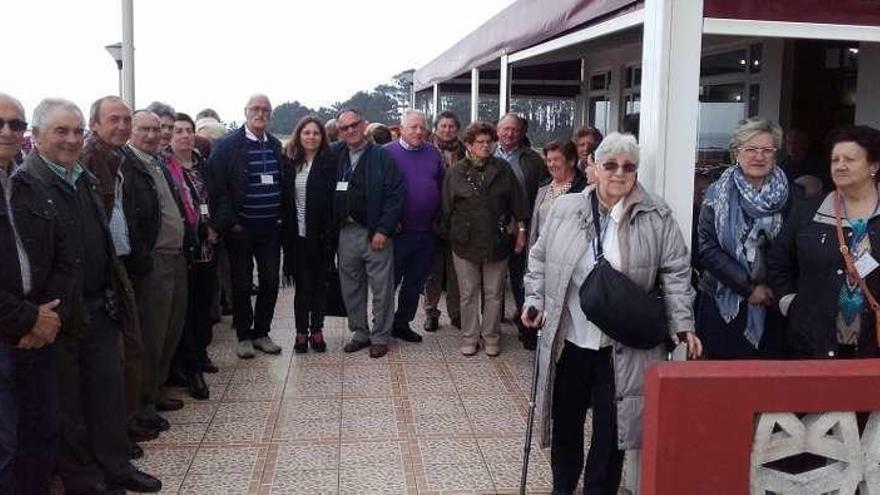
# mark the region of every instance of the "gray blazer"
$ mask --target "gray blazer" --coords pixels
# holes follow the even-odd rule
[[[565,307],[565,297],[575,266],[595,236],[589,197],[597,189],[594,184],[580,193],[563,195],[554,202],[545,220],[539,238],[531,250],[525,280],[526,297],[525,304],[544,311],[544,325],[540,342],[537,408],[543,448],[550,445],[552,426],[552,402],[555,367],[566,339],[558,332]],[[663,292],[671,333],[694,330],[693,310],[694,291],[690,282],[690,256],[680,230],[667,205],[660,199],[647,193],[638,182],[624,201],[624,216],[618,230],[622,271],[645,290],[650,290],[658,276]],[[649,364],[665,359],[666,351],[663,345],[649,350],[634,349],[615,342],[613,356],[617,402],[618,448],[626,450],[640,448],[642,432],[641,417],[643,406],[643,378]]]

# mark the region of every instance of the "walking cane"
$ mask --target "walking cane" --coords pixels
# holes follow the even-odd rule
[[[532,379],[531,391],[525,440],[523,450],[523,462],[520,487],[519,491],[520,495],[525,495],[529,460],[531,448],[531,442],[533,430],[533,426],[534,414],[536,406],[537,384],[539,369],[539,359],[541,344],[541,326],[539,325],[537,332],[537,343],[535,353],[535,361]],[[533,305],[527,309],[527,315],[530,321],[534,321],[538,314],[538,311]]]

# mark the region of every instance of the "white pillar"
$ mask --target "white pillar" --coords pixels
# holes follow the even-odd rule
[[[575,125],[578,126],[586,125],[589,119],[589,95],[590,91],[589,86],[590,75],[586,58],[580,58],[580,85],[579,94],[576,98],[575,119]]]
[[[509,111],[510,85],[510,69],[507,54],[503,54],[500,59],[499,78],[499,119],[505,115]]]
[[[122,54],[123,61],[122,66],[123,76],[122,97],[132,109],[136,109],[135,100],[134,57],[133,32],[133,0],[122,0],[123,47]]]
[[[435,83],[433,86],[432,106],[431,110],[432,114],[429,119],[433,121],[440,112],[439,106],[440,104],[440,96],[439,83]]]
[[[479,118],[479,110],[480,70],[474,67],[471,71],[471,82],[470,105],[470,122],[476,122]]]
[[[762,44],[762,66],[761,70],[762,78],[759,100],[758,116],[778,122],[782,119],[781,113],[783,78],[784,52],[785,41],[780,38],[766,38]]]
[[[670,206],[686,240],[690,244],[699,105],[698,98],[703,16],[703,1],[645,0],[642,67],[640,131],[641,150],[640,179],[646,188],[661,196]]]
[[[880,43],[872,43],[862,42],[859,46],[855,124],[869,125],[880,129]]]

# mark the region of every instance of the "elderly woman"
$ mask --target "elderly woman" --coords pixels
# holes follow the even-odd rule
[[[487,356],[497,356],[500,352],[500,335],[499,326],[507,261],[512,252],[521,253],[527,244],[525,223],[528,219],[526,200],[522,189],[509,165],[491,154],[497,135],[493,125],[485,122],[475,122],[468,126],[464,135],[467,157],[455,164],[445,175],[442,194],[443,230],[447,233],[451,245],[460,294],[463,341],[461,352],[468,357],[477,353],[481,338]],[[514,221],[517,229],[515,244],[511,245],[509,227]],[[481,312],[480,296],[482,292],[484,299]]]
[[[553,202],[559,197],[564,194],[581,192],[587,186],[587,181],[583,172],[576,166],[578,155],[576,146],[573,142],[564,140],[554,140],[547,144],[543,150],[548,171],[551,177],[551,182],[538,189],[531,219],[531,228],[529,232],[529,247],[533,246],[538,238],[543,221],[546,217]]]
[[[170,143],[171,154],[165,160],[180,194],[188,235],[196,245],[188,259],[188,301],[185,325],[173,362],[175,373],[185,376],[187,388],[192,397],[201,400],[209,399],[209,389],[203,377],[203,371],[217,372],[217,368],[209,359],[207,348],[212,330],[211,305],[216,285],[217,272],[213,246],[217,241],[217,234],[210,213],[211,206],[206,175],[206,161],[194,147],[195,122],[186,113],[176,113]]]
[[[577,128],[573,134],[572,139],[577,148],[578,161],[577,166],[585,175],[589,184],[595,184],[597,179],[595,162],[593,155],[595,150],[603,139],[602,133],[594,127],[585,125]]]
[[[880,131],[867,126],[858,126],[835,132],[831,138],[831,177],[836,189],[823,198],[797,205],[793,210],[770,254],[768,266],[770,285],[779,297],[779,309],[788,317],[790,342],[797,358],[824,358],[879,357],[876,313],[872,311],[872,300],[880,294],[880,273],[877,269],[880,250],[880,195],[876,182],[880,165]]]
[[[663,360],[667,351],[663,344],[648,350],[632,348],[613,340],[586,317],[580,306],[579,290],[596,263],[596,243],[600,242],[606,261],[646,291],[658,285],[662,288],[671,339],[685,339],[690,357],[700,356],[702,344],[694,334],[689,256],[683,237],[668,206],[637,183],[639,149],[634,136],[612,132],[595,151],[599,182],[580,193],[565,195],[556,200],[547,217],[537,242],[531,250],[526,278],[526,307],[534,307],[539,311],[533,320],[526,311],[522,318],[524,326],[535,328],[542,324],[544,335],[540,343],[537,408],[543,446],[552,445],[553,493],[572,494],[584,469],[584,425],[587,409],[592,406],[593,432],[585,470],[584,493],[618,493],[625,450],[641,448],[642,389],[645,370],[653,362]],[[603,237],[598,241],[595,228],[585,226],[585,219],[593,219],[592,202],[596,196],[601,224],[605,225]]]
[[[774,158],[783,138],[781,128],[775,123],[762,119],[750,119],[739,123],[734,130],[730,148],[735,164],[727,169],[707,190],[701,207],[697,230],[698,258],[702,271],[696,317],[698,334],[710,359],[740,359],[778,357],[784,350],[781,316],[776,312],[773,294],[766,281],[766,256],[770,245],[779,234],[790,203],[789,185],[785,174]]]

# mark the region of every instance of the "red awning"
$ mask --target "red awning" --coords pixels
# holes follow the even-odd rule
[[[415,72],[414,77],[415,90],[419,91],[497,59],[504,53],[511,53],[545,41],[598,18],[612,13],[637,2],[633,0],[517,0],[429,63]]]

